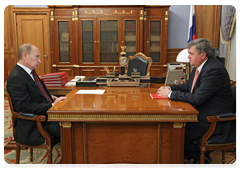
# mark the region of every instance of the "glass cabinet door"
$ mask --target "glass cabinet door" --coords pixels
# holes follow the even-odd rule
[[[123,21],[125,22],[125,31],[124,35],[125,33],[125,38],[126,54],[127,58],[129,56],[134,56],[136,53],[136,20],[127,20]]]
[[[151,20],[150,23],[150,57],[151,57],[153,62],[161,62],[161,21]]]
[[[100,62],[118,62],[118,20],[100,20]]]
[[[93,20],[82,20],[82,51],[83,63],[94,63],[94,44],[93,27]]]
[[[59,62],[70,62],[70,57],[69,40],[69,22],[67,21],[58,21],[58,34],[59,50]]]

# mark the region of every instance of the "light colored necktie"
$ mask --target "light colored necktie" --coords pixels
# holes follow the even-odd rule
[[[196,68],[195,75],[192,86],[191,90],[191,94],[192,92],[194,87],[199,74],[198,68],[197,70]]]
[[[50,98],[43,87],[35,71],[36,70],[32,70],[31,74],[32,74],[35,80],[35,82],[38,87],[42,93],[49,103],[53,103],[52,102]]]

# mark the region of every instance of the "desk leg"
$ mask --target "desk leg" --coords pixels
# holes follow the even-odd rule
[[[185,132],[185,123],[181,122],[175,122],[173,123],[172,136],[172,143],[171,160],[171,164],[183,164],[184,160],[184,150]]]
[[[62,164],[71,164],[73,163],[72,144],[72,131],[71,122],[60,122],[61,130],[61,148],[62,160]]]

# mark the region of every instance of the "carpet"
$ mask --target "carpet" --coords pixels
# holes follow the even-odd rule
[[[46,164],[48,159],[47,157],[47,153],[46,149],[42,149],[34,148],[33,151],[33,162],[30,162],[30,150],[21,150],[20,155],[20,164]],[[8,100],[4,100],[4,146],[8,144],[7,143],[13,138],[13,136],[12,124],[10,107],[9,105]],[[52,154],[52,162],[53,164],[57,164],[60,163],[61,159],[61,144],[59,143],[53,147]],[[11,164],[15,164],[16,162],[16,151],[14,150],[4,150],[4,159],[6,163]]]

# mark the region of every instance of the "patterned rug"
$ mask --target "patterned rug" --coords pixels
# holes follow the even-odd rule
[[[33,162],[30,162],[30,150],[21,150],[20,155],[20,164],[46,164],[47,160],[47,153],[46,149],[42,149],[34,148],[33,151]],[[10,107],[8,101],[9,100],[4,100],[4,147],[13,137],[12,124]],[[52,161],[55,165],[56,164],[60,163],[61,159],[61,144],[59,143],[53,147],[52,155]],[[4,159],[6,163],[11,164],[15,164],[16,162],[16,154],[15,150],[4,150]]]

